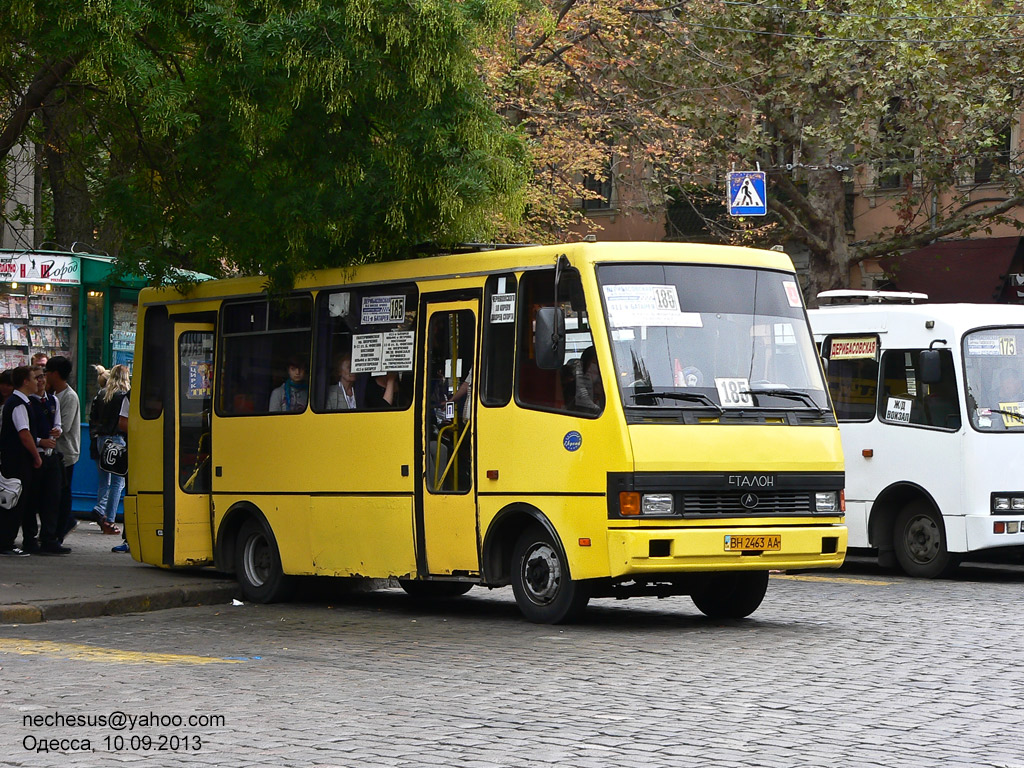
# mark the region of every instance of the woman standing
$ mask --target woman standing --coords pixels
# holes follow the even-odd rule
[[[121,446],[125,445],[127,436],[119,427],[119,420],[122,404],[130,389],[129,370],[126,365],[115,365],[109,371],[106,386],[97,396],[98,402],[97,422],[90,424],[90,430],[95,433],[97,449],[101,450],[106,440],[110,439]],[[104,534],[119,535],[121,530],[114,524],[117,510],[125,484],[125,478],[99,469],[98,498],[93,513]]]

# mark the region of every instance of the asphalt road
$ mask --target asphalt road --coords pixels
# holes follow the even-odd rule
[[[716,623],[703,617],[686,598],[594,601],[581,625],[554,627],[529,624],[520,617],[509,590],[473,590],[463,598],[436,604],[416,603],[398,589],[355,595],[325,588],[302,603],[270,606],[225,604],[104,618],[0,627],[0,764],[20,766],[113,765],[148,759],[153,765],[385,767],[406,766],[578,766],[582,768],[649,766],[900,766],[1024,766],[1024,621],[1024,566],[969,565],[953,580],[916,581],[882,571],[857,557],[842,571],[773,576],[765,602],[749,620]]]

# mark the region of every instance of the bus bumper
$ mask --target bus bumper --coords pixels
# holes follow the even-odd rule
[[[977,516],[969,515],[962,518],[945,518],[948,546],[951,551],[963,550],[970,551],[992,548],[1018,546],[1024,546],[1024,515],[1017,517],[1006,515],[997,516],[986,514]],[[953,529],[961,519],[965,529],[966,545],[962,548],[955,546],[958,540]]]
[[[847,527],[841,524],[799,527],[746,527],[615,529],[608,532],[610,574],[613,578],[634,575],[736,570],[839,568],[844,560],[847,547]],[[726,540],[727,535],[733,541],[742,536],[768,539],[779,536],[778,551],[754,550],[728,550]]]

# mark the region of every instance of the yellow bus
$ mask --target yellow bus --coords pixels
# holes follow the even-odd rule
[[[141,292],[129,433],[130,467],[125,513],[129,546],[136,560],[160,566],[208,566],[236,574],[245,598],[262,603],[286,598],[299,575],[393,579],[414,597],[455,597],[475,586],[511,586],[521,613],[534,622],[557,623],[578,617],[591,598],[687,595],[709,617],[745,618],[763,602],[770,569],[838,568],[846,552],[840,438],[791,261],[782,253],[724,246],[654,243],[581,243],[507,248],[323,271],[304,276],[287,295],[266,295],[261,277],[203,282],[184,295],[168,288]]]

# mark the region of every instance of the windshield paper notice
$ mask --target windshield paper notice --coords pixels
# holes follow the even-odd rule
[[[646,326],[702,327],[700,313],[682,312],[680,308],[677,291],[675,285],[636,285],[621,284],[603,286],[610,324],[614,328],[624,328]]]
[[[911,415],[912,399],[889,397],[887,403],[885,418],[888,421],[910,424],[911,420]]]

